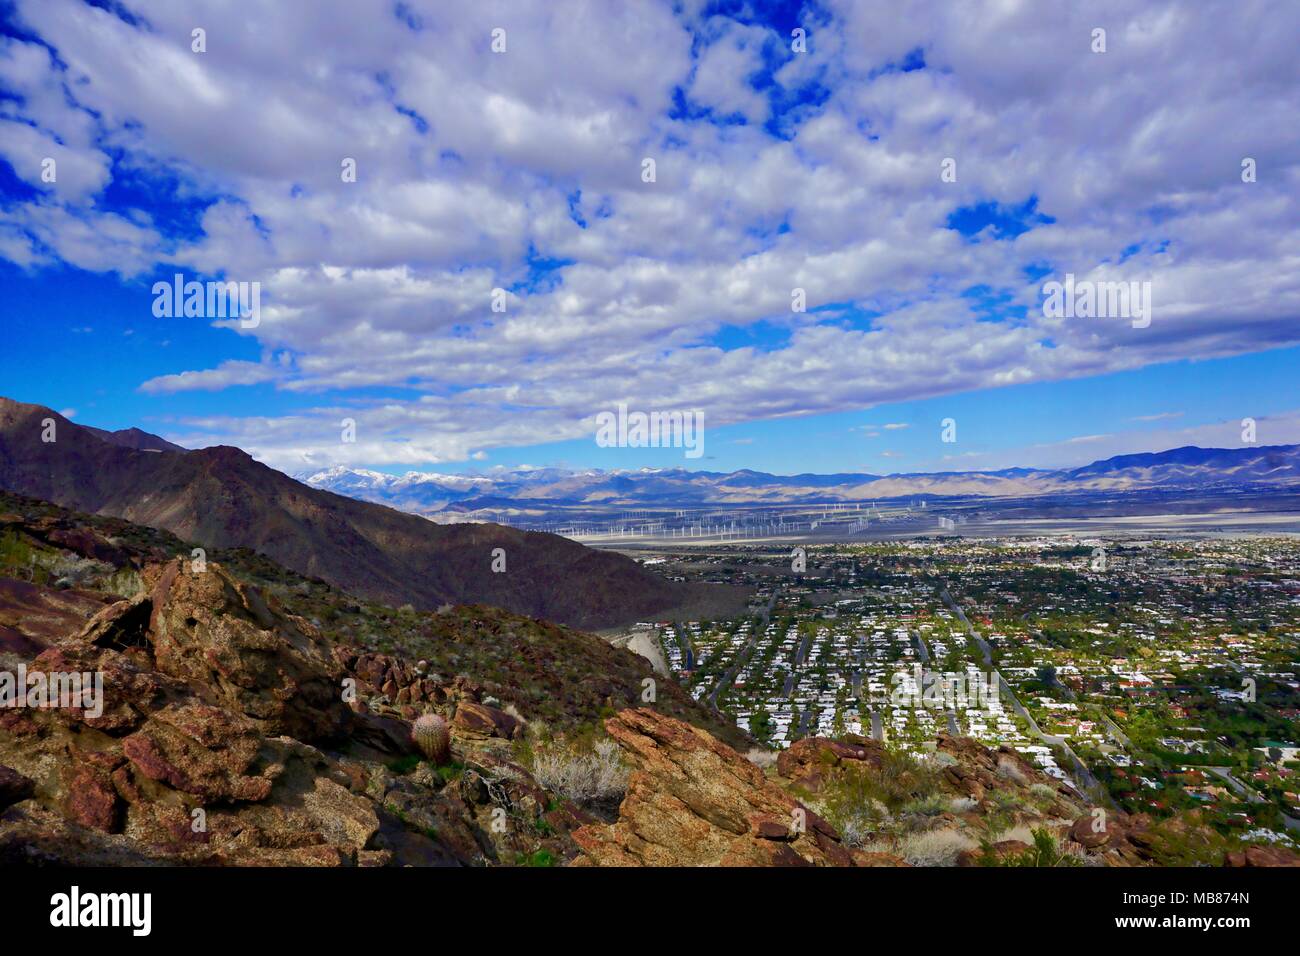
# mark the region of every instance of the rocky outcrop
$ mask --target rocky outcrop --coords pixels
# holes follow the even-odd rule
[[[880,767],[883,745],[877,741],[849,734],[842,740],[814,737],[800,739],[778,755],[776,765],[778,774],[802,790],[815,794],[822,789],[828,774],[847,765],[860,763],[865,766]]]
[[[0,710],[0,862],[127,865],[153,864],[310,866],[560,864],[578,852],[568,833],[593,819],[543,789],[503,752],[522,729],[522,721],[474,698],[478,688],[463,677],[444,685],[400,657],[367,666],[368,677],[429,688],[421,709],[441,699],[459,715],[452,727],[454,762],[445,768],[410,764],[410,726],[396,708],[383,715],[354,700],[355,712],[344,701],[347,654],[337,655],[311,624],[266,602],[259,592],[211,561],[199,572],[176,560],[139,569],[148,590],[130,600],[91,603],[64,636],[31,659],[32,671],[101,675],[102,695],[62,701],[58,707]]]
[[[763,775],[752,763],[702,730],[649,709],[624,710],[604,723],[634,768],[615,824],[589,825],[573,833],[581,852],[576,865],[627,866],[845,866],[871,863],[869,856],[849,851],[831,826]]]
[[[518,738],[522,734],[523,726],[521,721],[499,709],[476,702],[466,700],[459,703],[456,709],[452,726],[459,729],[464,737],[481,739],[494,738],[509,740]]]
[[[1300,867],[1300,853],[1283,847],[1249,846],[1239,851],[1231,851],[1225,855],[1225,866],[1234,868],[1249,867]]]
[[[284,734],[311,742],[341,737],[348,726],[349,712],[343,698],[343,673],[315,628],[304,620],[273,611],[257,591],[234,578],[212,562],[197,573],[178,559],[151,576],[149,638],[158,671],[209,688],[215,699],[240,711],[270,734]]]
[[[449,692],[442,682],[429,673],[425,662],[412,662],[397,656],[337,646],[333,652],[334,661],[357,681],[360,696],[368,699],[367,708],[386,710],[410,718],[428,708],[443,705],[449,702]]]
[[[0,657],[13,654],[16,660],[27,661],[81,626],[87,617],[104,608],[104,596],[74,589],[60,590],[42,587],[25,580],[0,577]]]
[[[1008,789],[1022,791],[1036,785],[1051,792],[1050,800],[1037,809],[1045,817],[1074,818],[1080,807],[1077,796],[1062,784],[1046,776],[1014,749],[1005,745],[993,750],[971,738],[940,733],[936,742],[936,752],[952,758],[942,772],[953,791],[980,803],[995,791]]]

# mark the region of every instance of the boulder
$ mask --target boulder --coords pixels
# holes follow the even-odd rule
[[[1252,845],[1240,851],[1230,851],[1225,856],[1224,866],[1233,868],[1255,867],[1293,867],[1300,866],[1300,854],[1293,850],[1281,847]]]
[[[458,705],[452,723],[454,729],[471,738],[485,738],[492,737],[510,740],[522,735],[523,725],[519,720],[496,708],[463,699]]]
[[[797,740],[788,748],[779,753],[776,765],[778,774],[803,789],[813,793],[819,792],[826,781],[826,773],[850,764],[860,763],[866,766],[879,767],[884,749],[880,743],[866,738],[851,736],[843,740],[814,737]]]
[[[582,851],[574,864],[626,866],[831,866],[850,866],[857,862],[831,826],[771,781],[753,764],[703,730],[645,708],[622,711],[605,722],[606,729],[634,768],[616,823],[609,825],[591,824],[576,831],[572,837]]]
[[[199,573],[178,559],[154,575],[150,637],[158,671],[209,688],[216,700],[252,718],[267,735],[285,734],[309,742],[341,738],[349,728],[351,713],[342,698],[344,673],[317,630],[305,620],[271,610],[254,587],[245,585],[211,562]]]

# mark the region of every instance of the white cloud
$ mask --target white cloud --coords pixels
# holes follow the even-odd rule
[[[140,390],[148,394],[159,394],[164,395],[190,391],[217,391],[231,386],[258,384],[275,380],[278,375],[277,369],[253,361],[224,361],[217,368],[201,371],[189,371],[152,378],[141,384]]]
[[[71,0],[21,0],[16,18],[58,52],[13,39],[0,42],[0,82],[22,96],[0,102],[0,151],[36,195],[0,210],[0,255],[28,269],[55,262],[132,277],[161,262],[263,283],[263,323],[233,330],[292,363],[229,361],[154,377],[140,387],[151,396],[269,383],[294,393],[342,392],[309,413],[206,420],[205,431],[283,463],[307,454],[366,464],[460,460],[478,450],[588,436],[590,416],[620,400],[641,408],[703,408],[711,425],[857,408],[1016,383],[1088,376],[1190,357],[1218,357],[1300,341],[1300,144],[1289,132],[1300,109],[1300,73],[1292,43],[1300,12],[1253,2],[1091,4],[1086,12],[1054,4],[829,4],[829,21],[809,22],[809,50],[775,70],[786,139],[767,133],[773,101],[749,82],[790,38],[759,26],[699,19],[696,6],[538,3],[408,3],[420,28],[413,31],[385,0],[274,5],[235,17],[221,0],[127,2],[147,28]],[[1121,321],[1045,319],[1026,267],[1045,262],[1080,279],[1150,279],[1155,313],[1146,330]],[[186,196],[220,197],[202,214],[198,239],[168,234],[147,210],[112,210],[99,200],[110,175],[173,175]],[[1031,198],[1053,219],[1010,241],[970,241],[945,226],[953,210],[989,200],[1017,208]],[[718,349],[711,339],[722,325],[781,327],[789,337],[762,348]],[[987,285],[1027,316],[986,322],[967,291]],[[334,422],[344,414],[373,421],[371,437],[338,450]],[[346,394],[364,387],[410,388],[413,398],[376,408]],[[40,185],[37,154],[58,153],[58,186]],[[683,118],[673,100],[680,88],[689,107],[746,124]],[[1089,52],[1090,29],[1108,24],[1108,53]],[[489,310],[495,287],[514,288],[504,315]],[[207,26],[208,53],[189,51],[193,25]],[[805,288],[812,313],[790,313],[792,288]],[[489,31],[507,28],[508,53],[490,53]],[[1259,182],[1240,182],[1241,157],[1258,160]],[[896,67],[919,48],[928,68],[901,73]],[[940,182],[939,161],[957,158],[958,182]],[[342,158],[357,159],[358,182],[340,181]],[[640,181],[642,157],[657,159],[657,182]],[[798,89],[815,80],[827,94],[800,98]]]

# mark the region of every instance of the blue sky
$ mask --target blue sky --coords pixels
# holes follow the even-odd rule
[[[20,2],[0,7],[0,383],[4,396],[45,404],[101,427],[141,426],[188,445],[233,443],[289,473],[342,464],[386,470],[470,471],[522,465],[891,472],[1064,465],[1184,444],[1239,444],[1241,418],[1256,418],[1260,443],[1299,442],[1300,278],[1292,265],[1300,221],[1297,68],[1282,28],[1260,37],[1237,7],[1212,3],[1172,16],[1106,1],[1085,13],[1052,3],[989,10],[922,2],[903,12],[857,4],[666,4],[565,15],[546,4],[490,4],[469,12],[438,3],[341,3],[254,11],[247,30],[232,25],[215,0],[195,4]],[[706,458],[689,461],[677,450],[597,448],[593,416],[622,402],[635,409],[704,411]],[[154,318],[152,284],[175,275],[260,282],[265,307],[256,330],[209,318]],[[1072,274],[1081,282],[1149,283],[1152,319],[1054,319],[1043,310],[1042,284]],[[939,442],[941,420],[957,420],[957,443]],[[340,442],[341,419],[357,421],[357,442]],[[1091,49],[1098,24],[1109,31],[1105,53]],[[494,28],[506,29],[507,50],[490,50]],[[207,24],[204,51],[194,50],[194,25]],[[506,290],[505,312],[492,311],[493,289]],[[355,159],[355,183],[338,171]]]

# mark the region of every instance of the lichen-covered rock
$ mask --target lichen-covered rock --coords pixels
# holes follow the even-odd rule
[[[137,771],[145,777],[206,801],[257,801],[267,798],[272,781],[251,771],[263,740],[253,721],[229,710],[196,702],[168,707],[152,715],[143,727],[122,742],[122,751]]]
[[[873,740],[851,735],[842,740],[814,737],[797,740],[778,755],[776,765],[778,774],[803,790],[816,794],[822,789],[826,773],[850,763],[860,763],[866,766],[879,767],[882,757],[883,745]]]
[[[208,687],[216,700],[240,711],[271,735],[285,734],[310,742],[341,738],[349,726],[350,712],[343,700],[343,673],[316,629],[305,620],[273,611],[253,587],[243,584],[213,562],[197,574],[186,562],[174,561],[156,574],[151,597],[150,639],[157,667],[163,673]]]
[[[832,827],[779,787],[765,779],[758,767],[704,731],[646,708],[623,711],[606,721],[605,727],[635,768],[614,825],[587,825],[573,835],[582,852],[577,865],[678,866],[855,865],[855,860]]]

